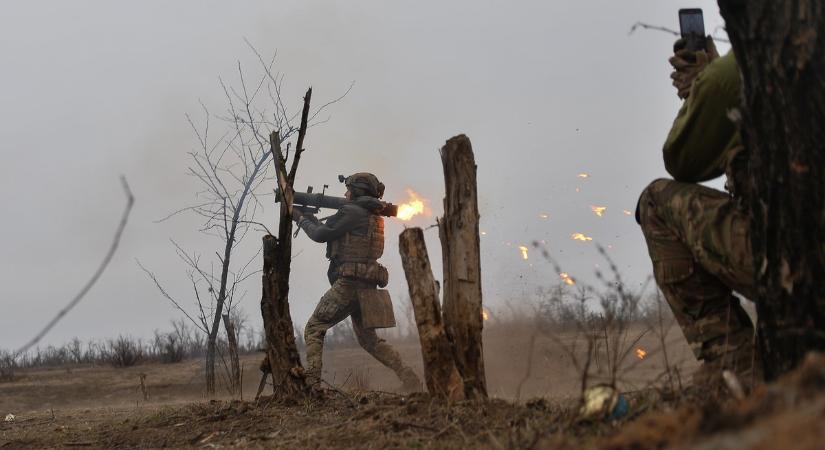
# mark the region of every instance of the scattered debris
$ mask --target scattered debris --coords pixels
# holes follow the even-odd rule
[[[626,398],[613,387],[608,385],[599,385],[587,389],[584,393],[582,405],[579,411],[579,417],[584,420],[605,420],[603,419],[616,420],[621,418],[628,412],[629,406]]]

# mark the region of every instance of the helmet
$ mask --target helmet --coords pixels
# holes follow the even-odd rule
[[[358,189],[366,195],[378,198],[382,198],[384,193],[385,186],[378,179],[374,174],[365,172],[357,173],[345,178],[344,182],[349,190]]]

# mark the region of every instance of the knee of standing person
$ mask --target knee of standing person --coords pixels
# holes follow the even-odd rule
[[[327,330],[330,327],[318,320],[315,316],[311,316],[305,327],[304,332],[304,337],[305,341],[309,341],[309,340],[317,337],[323,339]]]

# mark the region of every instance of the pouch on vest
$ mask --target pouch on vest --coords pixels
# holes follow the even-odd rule
[[[361,322],[363,327],[368,329],[381,328],[391,328],[396,326],[396,324],[389,291],[382,289],[358,289],[357,293],[361,316]]]

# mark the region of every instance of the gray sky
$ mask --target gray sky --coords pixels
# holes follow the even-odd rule
[[[654,178],[666,176],[660,154],[661,145],[680,103],[670,85],[668,59],[673,37],[645,29],[628,36],[632,23],[640,21],[676,28],[679,7],[704,7],[707,31],[723,25],[714,1],[610,0],[402,2],[208,1],[134,1],[14,2],[0,14],[0,130],[3,257],[1,284],[0,348],[15,348],[31,338],[85,283],[105,253],[125,202],[117,177],[124,173],[136,196],[136,206],[114,261],[84,301],[52,331],[43,343],[61,343],[74,336],[84,339],[111,337],[121,333],[145,337],[181,316],[160,294],[135,263],[136,258],[152,269],[175,297],[191,306],[192,290],[168,238],[208,257],[220,248],[217,240],[197,233],[198,219],[184,215],[159,224],[153,221],[195,201],[195,182],[185,175],[187,155],[198,144],[183,115],[199,116],[201,100],[215,112],[225,107],[218,76],[234,83],[238,61],[252,73],[259,67],[244,38],[268,56],[277,51],[276,69],[285,75],[285,100],[295,110],[306,87],[312,85],[315,106],[341,95],[354,80],[354,90],[327,110],[331,120],[310,130],[296,188],[330,184],[334,195],[344,193],[335,176],[364,170],[375,172],[387,186],[386,201],[401,201],[410,187],[427,199],[435,215],[442,213],[443,179],[438,149],[446,139],[461,132],[471,137],[478,165],[485,303],[495,309],[508,300],[517,303],[540,287],[556,283],[559,275],[531,249],[529,261],[523,261],[517,246],[544,239],[553,255],[572,276],[591,280],[595,264],[604,264],[592,242],[572,241],[571,233],[584,232],[607,247],[628,281],[640,283],[651,271],[643,238],[632,217],[622,212],[633,209],[639,192]],[[291,305],[295,324],[302,326],[326,288],[324,248],[301,235],[295,243]],[[390,269],[392,293],[398,310],[407,293],[396,240],[404,225],[392,218],[387,225],[387,247],[383,261]],[[245,284],[246,296],[240,304],[254,326],[260,327],[260,279],[256,275]],[[261,235],[250,233],[238,257],[254,255]],[[432,261],[441,259],[436,229],[426,231]],[[256,219],[274,225],[276,208],[267,208]],[[608,207],[601,218],[591,212],[590,205]],[[435,218],[414,219],[411,225],[428,226]]]

